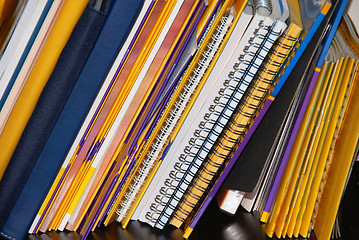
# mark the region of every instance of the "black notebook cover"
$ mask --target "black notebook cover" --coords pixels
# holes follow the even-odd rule
[[[306,77],[306,73],[310,72],[311,64],[316,55],[315,56],[317,50],[320,46],[321,40],[325,33],[326,28],[336,7],[339,4],[333,4],[333,6],[325,17],[319,28],[310,43],[305,50],[299,61],[296,65],[289,77],[254,133],[227,177],[222,186],[223,188],[248,192],[252,192],[256,186],[267,160],[272,150],[273,145],[280,133],[280,130],[285,120],[294,96],[302,81],[304,81]]]

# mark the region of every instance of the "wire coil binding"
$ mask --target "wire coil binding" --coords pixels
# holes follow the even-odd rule
[[[193,137],[190,139],[189,144],[184,148],[183,153],[179,156],[179,161],[175,164],[176,168],[176,173],[173,172],[169,175],[170,181],[173,185],[167,188],[176,188],[176,191],[183,193],[185,192],[186,188],[182,187],[177,187],[180,183],[180,182],[187,186],[191,183],[187,180],[186,176],[195,177],[195,171],[187,171],[192,168],[199,169],[200,163],[204,161],[204,159],[198,152],[202,150],[209,152],[211,148],[206,148],[207,145],[204,144],[206,141],[213,145],[214,141],[208,136],[210,134],[213,127],[218,121],[217,119],[221,117],[222,111],[226,106],[226,102],[231,98],[231,93],[236,90],[237,85],[240,80],[238,76],[233,74],[230,78],[224,81],[224,88],[220,89],[218,95],[215,99],[200,123],[197,130],[193,133]],[[168,203],[161,213],[152,211],[147,213],[146,218],[151,216],[150,220],[153,222],[156,221],[156,225],[163,226],[168,222],[163,220],[163,219],[171,217],[166,213],[166,209],[174,210],[176,206],[170,202],[171,198],[177,202],[181,199],[177,198],[176,194],[174,194],[168,198],[167,196],[162,199]],[[254,38],[260,36],[262,31],[258,30],[254,32],[254,37],[249,45],[245,49],[246,52],[257,50],[260,46],[255,42]],[[250,66],[251,62],[245,59],[243,54],[241,61],[236,64],[233,68],[236,71],[240,70],[239,65],[241,63],[246,66]],[[265,26],[261,23],[258,28],[265,28]],[[220,167],[214,162],[209,162],[215,166]],[[197,157],[200,161],[194,161],[192,160]],[[158,209],[158,207],[154,206],[153,209]],[[268,28],[263,30],[268,32]],[[208,174],[213,174],[215,173],[208,172]],[[220,131],[215,134],[219,135]],[[155,206],[159,204],[153,203]],[[231,116],[227,116],[228,119]],[[224,128],[224,125],[220,127]]]
[[[117,220],[120,221],[126,216],[143,184],[146,181],[150,171],[153,167],[155,163],[160,157],[166,146],[169,138],[171,134],[176,127],[181,116],[192,96],[205,73],[214,56],[230,26],[233,19],[232,15],[221,18],[221,24],[217,26],[216,33],[212,37],[212,41],[207,45],[207,49],[202,53],[201,58],[197,63],[196,68],[192,71],[187,83],[183,88],[182,92],[175,103],[174,108],[170,111],[169,115],[165,121],[165,124],[161,127],[160,132],[155,141],[151,146],[151,149],[146,154],[145,160],[142,162],[137,174],[124,195],[119,204],[120,208],[116,210],[117,215]],[[157,212],[158,206],[150,206],[154,211],[152,212]],[[152,218],[146,218],[150,220]]]
[[[291,49],[294,44],[277,51],[283,44],[277,45],[274,51],[270,56],[276,55],[282,57],[279,64],[272,61],[268,61],[263,65],[265,69],[261,69],[254,80],[244,94],[244,98],[240,99],[240,95],[241,89],[237,86],[230,97],[230,101],[234,101],[237,105],[232,116],[226,113],[227,109],[234,110],[233,107],[229,102],[220,117],[226,119],[230,118],[224,129],[220,134],[219,138],[208,153],[206,160],[189,187],[177,207],[173,217],[179,220],[188,217],[183,213],[192,211],[194,207],[198,202],[197,200],[201,198],[211,184],[213,177],[231,156],[233,150],[241,140],[256,116],[261,106],[261,102],[265,100],[268,92],[269,86],[273,81],[275,74],[279,70]],[[234,67],[234,71],[228,75],[234,80],[241,81],[240,73],[246,72],[246,76],[255,77],[256,71],[251,72],[253,68],[258,70],[260,65],[251,63],[251,69],[244,69],[249,64],[244,55]],[[259,54],[257,59],[264,60],[264,58],[270,50],[270,48],[262,45],[261,49],[254,54]],[[276,40],[280,33],[273,32],[268,34],[264,42],[272,44]],[[247,54],[252,55],[254,51],[250,51],[251,46],[256,46],[253,44],[247,48]],[[267,72],[271,73],[269,79],[265,78],[263,72]],[[283,52],[286,48],[289,52],[282,55],[277,53]],[[281,41],[282,44],[284,39],[288,38],[285,34]],[[227,88],[232,84],[226,82]],[[221,90],[225,95],[227,89]],[[259,34],[260,29],[255,33]],[[272,64],[271,68],[268,64]],[[273,69],[272,73],[269,69]]]

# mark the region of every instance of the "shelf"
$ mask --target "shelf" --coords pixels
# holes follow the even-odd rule
[[[215,201],[214,200],[207,210],[191,235],[189,240],[202,240],[206,239],[223,240],[260,240],[271,239],[266,237],[259,222],[258,218],[255,214],[247,213],[241,208],[233,217],[219,211]],[[88,240],[182,240],[183,230],[169,227],[162,230],[155,229],[144,223],[137,221],[131,221],[126,230],[123,230],[120,224],[115,222],[107,227],[102,226],[89,235]],[[340,208],[340,227],[342,235],[342,239],[347,240],[358,239],[359,233],[358,222],[354,220],[359,216],[359,162],[355,162],[349,183]],[[74,232],[64,231],[66,232],[50,232],[40,235],[28,235],[26,240],[80,240],[80,235]],[[312,234],[309,240],[316,240],[314,234]]]

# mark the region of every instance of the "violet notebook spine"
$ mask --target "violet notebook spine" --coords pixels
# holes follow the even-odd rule
[[[290,138],[289,140],[285,151],[280,165],[270,193],[266,204],[264,208],[264,212],[269,212],[273,204],[276,193],[280,184],[281,178],[285,170],[286,164],[288,160],[296,137],[307,108],[309,101],[315,85],[317,79],[319,75],[319,73],[316,68],[311,79],[310,84],[303,102],[296,121]]]
[[[198,211],[194,217],[194,218],[189,226],[193,230],[200,218],[203,214],[216,194],[219,189],[235,163],[238,157],[244,149],[253,134],[267,111],[271,105],[273,101],[274,100],[268,99],[264,105],[262,109],[255,120],[252,125],[249,129],[242,142],[239,146],[234,155],[231,159],[227,166],[224,169],[222,173],[213,187],[208,196],[198,210]]]

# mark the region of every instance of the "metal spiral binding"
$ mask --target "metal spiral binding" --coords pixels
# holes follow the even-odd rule
[[[233,149],[242,138],[249,127],[252,119],[254,119],[260,107],[260,102],[264,100],[268,90],[259,86],[259,82],[263,80],[263,83],[272,84],[273,79],[265,79],[261,73],[252,86],[247,91],[245,96],[237,107],[233,117],[231,119],[226,126],[220,137],[222,140],[215,143],[206,159],[208,159],[201,169],[196,178],[188,189],[177,209],[173,217],[182,221],[187,215],[183,214],[185,209],[192,209],[193,203],[189,204],[187,202],[191,202],[188,198],[193,200],[194,202],[201,197],[212,180],[212,176],[216,174],[218,170],[229,156],[233,150]],[[271,76],[274,76],[279,69],[288,54],[282,54],[278,51],[279,47],[283,47],[283,41],[289,38],[289,36],[285,34],[280,42],[282,43],[277,46],[272,54],[282,57],[282,61],[278,63],[272,60],[263,65],[267,68],[262,71],[269,72]],[[243,71],[241,67],[242,61],[241,61],[233,68],[236,70],[229,74],[229,76],[236,80],[236,73]],[[236,115],[240,114],[244,116],[244,119],[249,119],[245,122],[239,123],[235,121]],[[275,67],[277,67],[276,71],[272,71],[268,68],[270,63]],[[289,45],[284,48],[289,53],[293,46]],[[214,166],[212,158],[217,158],[216,162],[217,166]],[[262,50],[267,52],[271,49],[266,48],[262,48]],[[230,85],[230,82],[226,82],[227,89]],[[250,99],[254,100],[255,104],[251,103]],[[259,68],[260,66],[254,64],[254,67]],[[267,54],[258,54],[261,56],[265,56]],[[232,95],[231,97],[237,101],[237,99]],[[208,176],[208,180],[204,177],[202,176]],[[258,95],[255,95],[254,92],[258,92]],[[221,91],[225,94],[225,89]],[[275,42],[271,38],[270,41]],[[292,38],[294,42],[296,39]],[[195,192],[194,189],[198,189]],[[247,50],[249,51],[250,46]]]
[[[260,8],[264,8],[268,10],[269,12],[270,13],[271,13],[273,9],[272,10],[272,5],[270,0],[254,0],[254,4],[256,8],[257,11]]]
[[[174,109],[170,112],[169,116],[166,120],[164,126],[162,126],[160,133],[156,138],[155,143],[151,145],[151,150],[147,153],[146,157],[133,182],[128,189],[128,192],[124,195],[124,199],[120,203],[120,208],[116,210],[118,216],[117,219],[120,220],[126,216],[128,210],[131,206],[131,204],[135,199],[140,188],[145,181],[154,163],[158,158],[162,151],[166,146],[167,141],[174,128],[177,126],[178,121],[186,107],[186,106],[212,60],[228,29],[233,18],[232,16],[228,16],[221,19],[221,24],[217,26],[217,32],[212,37],[212,41],[207,46],[207,50],[203,52],[200,60],[198,61],[197,66],[192,72],[191,76],[189,77],[188,82],[183,88],[183,92],[179,95],[179,99],[176,101]],[[158,213],[158,206],[151,206],[152,213]],[[153,214],[146,214],[146,218],[151,222]],[[164,189],[162,192],[166,192]]]
[[[259,83],[263,83],[269,85],[273,85],[277,71],[283,64],[286,58],[288,58],[288,54],[293,48],[296,40],[297,39],[289,36],[285,32],[281,37],[281,39],[276,47],[271,50],[270,57],[267,58],[267,63],[261,66],[261,71],[258,73],[256,81],[252,82],[250,87],[251,91],[247,91],[246,96],[243,100],[241,106],[240,104],[235,113],[228,126],[228,128],[236,129],[241,133],[237,135],[239,137],[244,135],[250,124],[252,119],[254,119],[260,109],[261,105],[260,103],[264,101],[269,92],[269,89],[265,87],[261,87]],[[236,114],[240,114],[243,116],[248,118],[248,122],[244,124],[239,123],[235,121]],[[285,39],[286,40],[294,43],[289,45],[284,43]],[[278,57],[282,61],[274,61],[274,56]],[[263,74],[267,74],[271,76],[270,78],[265,78]],[[277,50],[281,48],[281,51]],[[251,104],[250,102],[256,102]],[[248,110],[244,110],[245,107]]]
[[[227,105],[228,100],[232,98],[233,92],[236,91],[241,78],[237,72],[241,72],[243,75],[245,69],[253,63],[245,58],[246,55],[255,53],[261,46],[255,40],[255,38],[263,38],[261,29],[264,29],[264,32],[268,32],[268,27],[264,26],[261,21],[258,28],[253,34],[255,37],[251,38],[244,50],[244,54],[239,57],[239,61],[233,66],[233,70],[229,75],[229,79],[225,80],[223,84],[224,86],[218,93],[218,97],[215,98],[209,109],[209,112],[205,114],[203,120],[200,124],[198,129],[194,133],[194,138],[190,139],[189,145],[185,147],[184,154],[180,157],[183,159],[188,159],[188,162],[191,162],[190,165],[187,164],[186,168],[193,167],[197,169],[201,166],[194,166],[197,162],[191,160],[197,157],[202,163],[204,159],[197,153],[202,149],[206,152],[210,152],[210,148],[206,148],[206,144],[196,145],[194,144],[198,138],[202,137],[202,142],[206,141],[213,145],[214,143],[211,138],[207,137],[213,128],[214,125],[219,123],[218,118],[223,117],[230,118],[230,116],[226,116],[222,114],[225,107],[233,107]],[[221,167],[217,163],[210,160],[209,158],[208,164],[216,168]],[[208,175],[213,175],[216,173],[205,168],[204,172]],[[198,177],[203,183],[209,184],[209,182],[199,174]],[[206,189],[202,189],[200,185],[194,185],[193,187],[203,192]],[[192,191],[188,191],[192,198],[199,199],[200,196],[193,195]],[[184,173],[184,174],[193,175],[190,170]],[[173,217],[181,219],[176,213]],[[195,151],[196,155],[190,156],[194,154],[191,150]],[[171,204],[167,207],[175,208]],[[214,153],[220,155],[219,151]],[[214,134],[219,135],[219,131]],[[224,125],[220,127],[224,129]],[[188,181],[187,187],[190,183]],[[234,109],[230,110],[234,112]],[[178,184],[176,180],[175,184]],[[180,209],[179,211],[184,211]],[[234,140],[228,139],[232,141]]]

